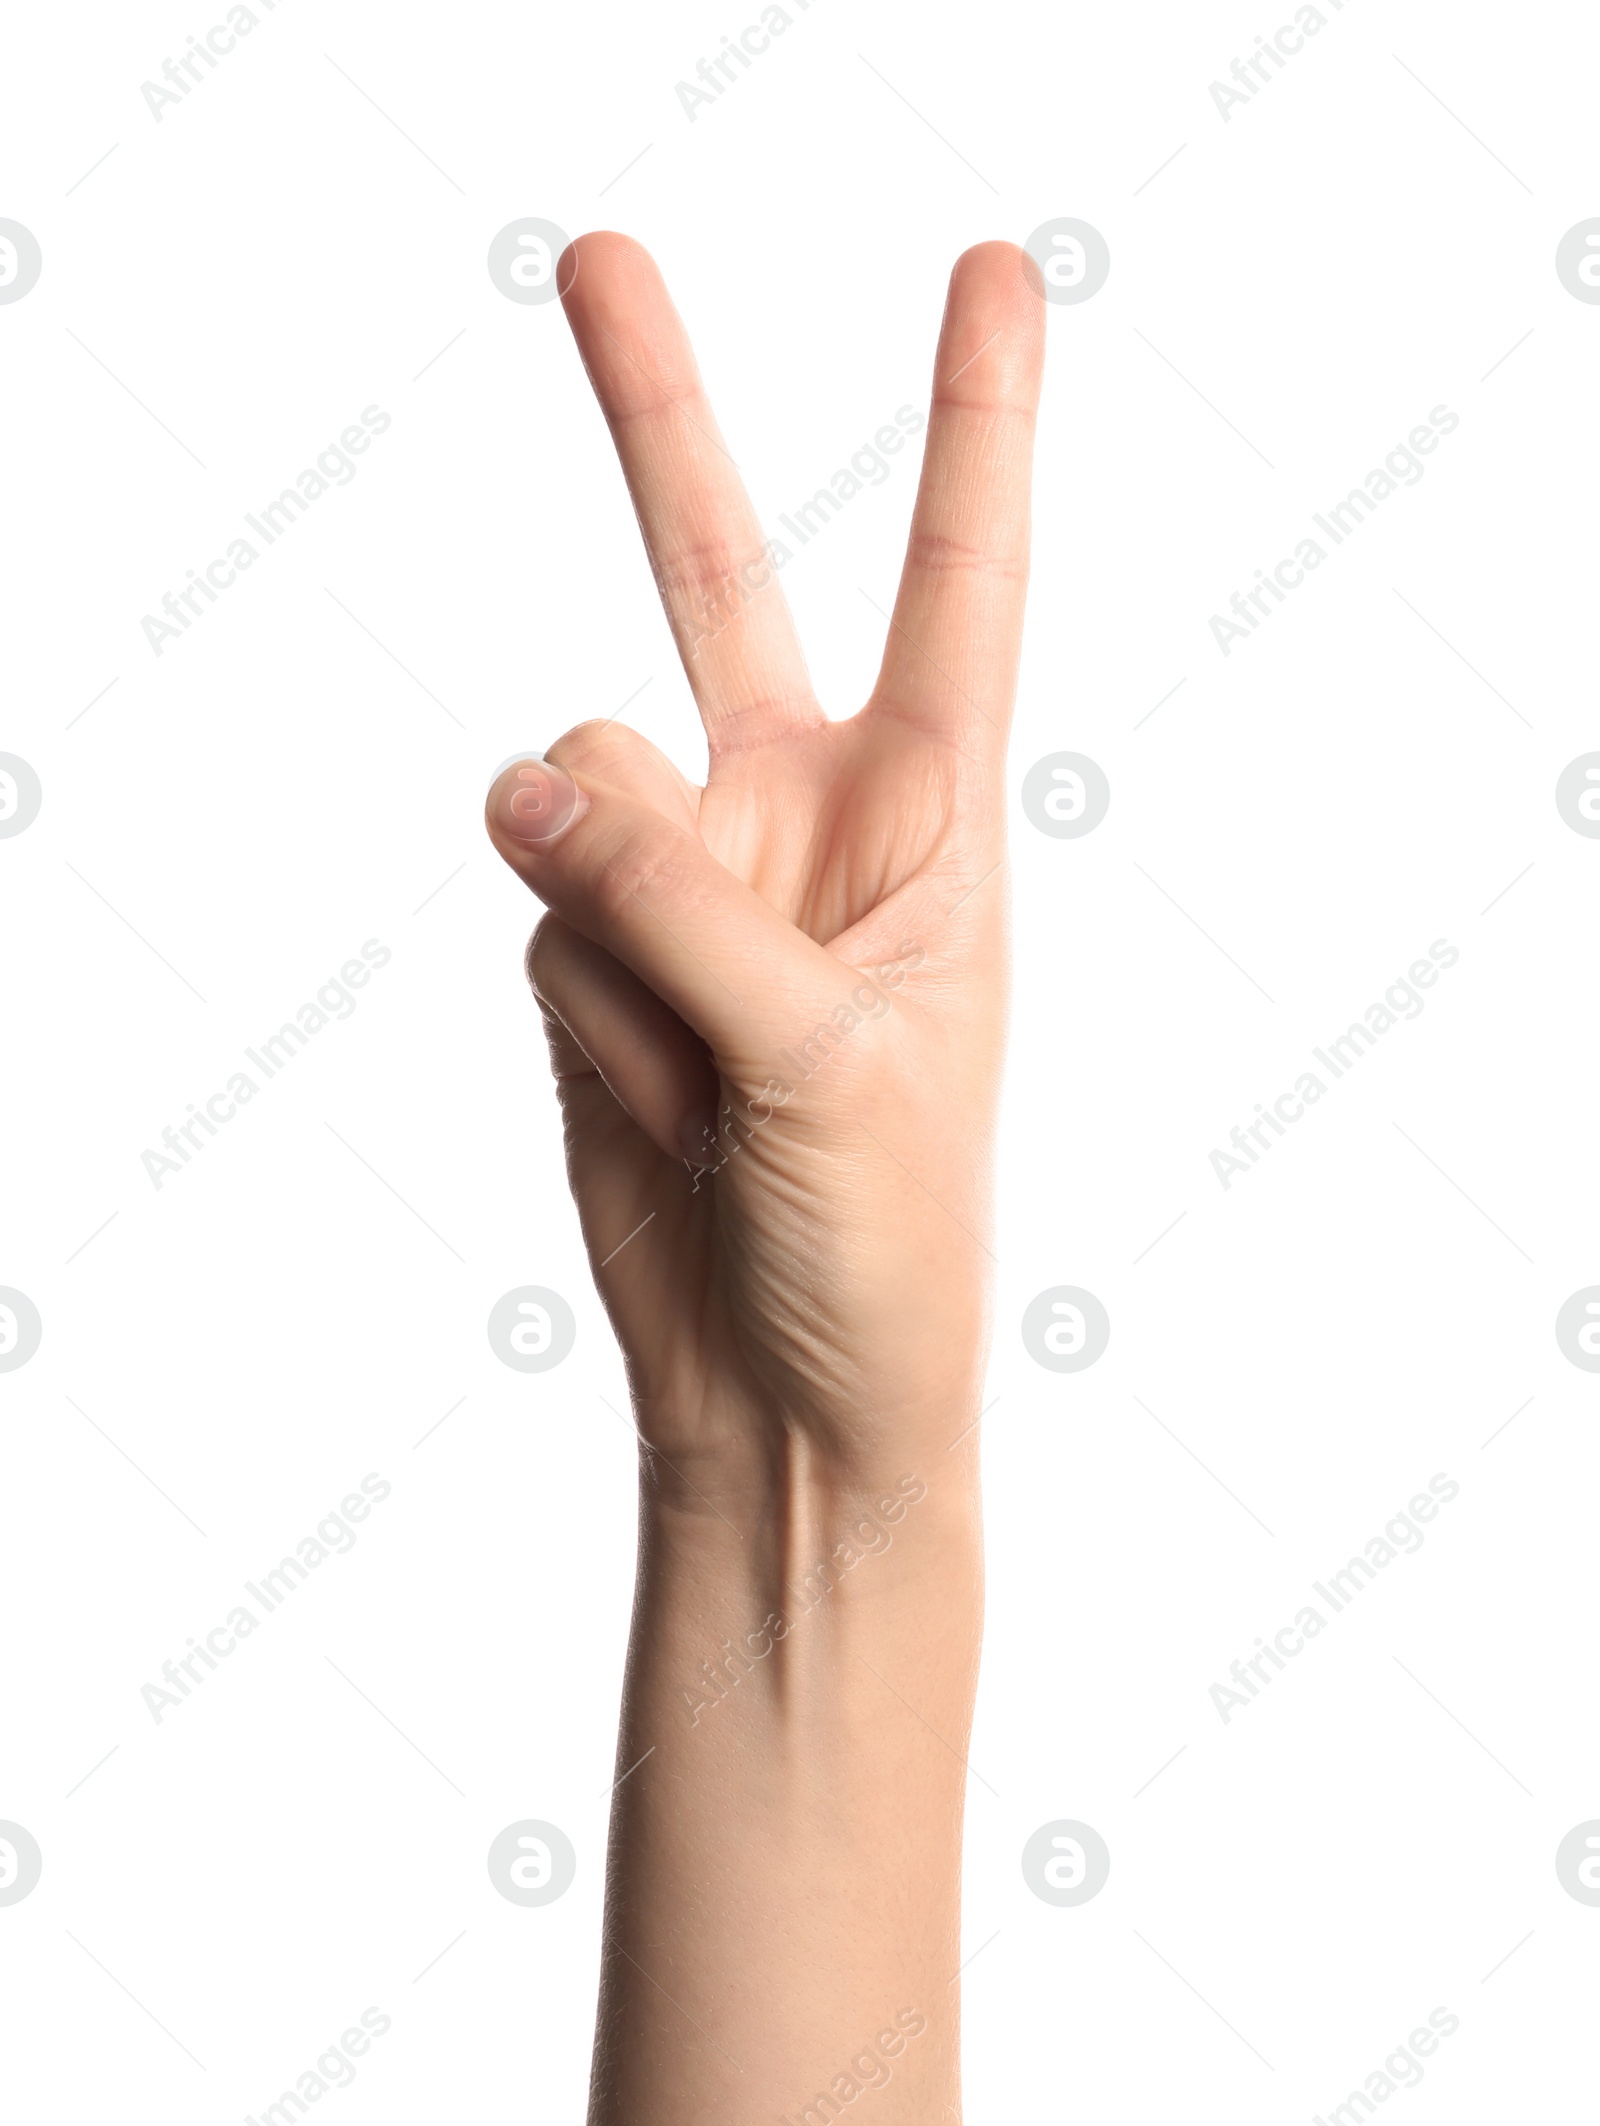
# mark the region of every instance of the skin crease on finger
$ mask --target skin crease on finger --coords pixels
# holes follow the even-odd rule
[[[582,237],[560,264],[566,315],[608,427],[707,736],[708,780],[696,790],[658,749],[616,721],[579,727],[495,779],[485,815],[493,844],[546,908],[528,966],[550,1033],[573,1189],[600,1291],[625,1356],[642,1449],[639,1584],[620,1732],[590,2126],[799,2117],[861,2040],[903,2010],[923,2031],[873,2099],[879,2126],[957,2118],[960,1798],[982,1615],[975,1428],[989,1330],[991,1160],[1006,997],[1004,761],[1026,590],[1030,463],[1045,319],[1035,270],[1012,245],[982,244],[956,263],[940,334],[912,536],[878,675],[865,709],[833,722],[818,707],[774,571],[749,573],[765,544],[655,263],[625,236]]]

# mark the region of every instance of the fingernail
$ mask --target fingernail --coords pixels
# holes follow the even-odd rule
[[[563,769],[545,760],[524,759],[510,778],[499,783],[493,805],[497,825],[508,838],[524,845],[539,845],[551,842],[585,814],[590,798]]]

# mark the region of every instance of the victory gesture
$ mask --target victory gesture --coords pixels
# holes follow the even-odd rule
[[[935,361],[924,463],[906,560],[875,689],[859,714],[834,722],[816,702],[765,537],[703,392],[686,336],[652,260],[627,238],[596,233],[573,245],[559,267],[568,317],[615,445],[710,746],[703,789],[641,736],[613,722],[584,724],[496,778],[486,810],[494,845],[548,908],[527,955],[561,1090],[571,1179],[598,1282],[628,1362],[646,1486],[641,1590],[619,1767],[653,1753],[618,1791],[595,2121],[788,2117],[901,2011],[924,2020],[874,2115],[931,2121],[954,2107],[957,1825],[979,1618],[974,1436],[948,1452],[976,1416],[987,1338],[990,1160],[1005,1007],[1004,763],[1027,584],[1030,472],[1045,317],[1035,268],[1013,245],[980,245],[956,264]],[[889,1915],[842,1946],[830,1887],[841,1868],[872,1879]],[[789,1579],[831,1559],[836,1584],[800,1618]],[[800,1717],[828,1725],[795,1763]],[[702,1677],[710,1655],[730,1704]]]

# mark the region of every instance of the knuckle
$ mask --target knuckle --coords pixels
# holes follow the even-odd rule
[[[666,903],[680,905],[691,870],[690,853],[685,837],[667,832],[633,830],[603,857],[594,885],[602,912],[611,920],[631,928],[637,925],[641,908],[655,916]]]
[[[559,739],[546,755],[555,765],[625,789],[638,787],[659,774],[663,763],[657,749],[641,733],[613,718],[583,722]]]
[[[1027,579],[1026,559],[1020,556],[927,528],[913,530],[908,545],[908,562],[914,568],[930,574],[967,574],[1019,582]]]
[[[728,538],[713,538],[683,545],[657,562],[657,576],[660,589],[677,610],[691,608],[709,614],[740,606],[772,580],[773,573],[767,545],[736,544]]]
[[[529,937],[524,953],[524,974],[535,997],[544,1006],[551,1002],[550,987],[558,978],[558,970],[566,957],[567,926],[553,915],[547,914],[538,923]]]
[[[602,719],[588,719],[574,726],[547,749],[545,757],[557,766],[569,769],[596,770],[605,758],[614,756],[617,750],[617,727]]]

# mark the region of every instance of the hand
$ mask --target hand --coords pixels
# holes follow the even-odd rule
[[[647,740],[615,722],[583,724],[494,783],[486,813],[494,844],[550,909],[530,942],[528,971],[545,1016],[566,1125],[570,1173],[597,1279],[627,1358],[641,1432],[665,1457],[664,1484],[696,1462],[767,1493],[797,1472],[848,1488],[946,1445],[974,1413],[986,1340],[990,1156],[1005,1009],[1004,757],[1018,658],[1028,561],[1030,463],[1043,343],[1043,301],[1031,261],[1007,244],[980,245],[956,264],[936,361],[924,464],[904,571],[876,687],[859,715],[830,723],[817,703],[760,527],[704,397],[686,337],[652,260],[626,237],[585,236],[561,261],[566,310],[617,450],[710,746],[708,783],[697,789]],[[699,1474],[678,1502],[697,1510]]]
[[[1042,354],[1042,292],[1023,254],[998,243],[965,254],[951,280],[909,553],[876,689],[859,716],[830,724],[814,700],[765,542],[700,388],[685,338],[651,260],[624,238],[597,234],[562,259],[567,311],[614,438],[710,745],[708,783],[694,789],[652,745],[614,723],[585,725],[497,779],[487,805],[494,844],[549,907],[528,954],[561,1089],[571,1175],[597,1277],[627,1358],[643,1449],[639,1567],[613,1806],[591,2126],[829,2116],[870,2077],[880,2126],[957,2116],[960,1808],[981,1618],[981,1560],[972,1438],[986,1335],[989,1162],[1004,1007],[1003,759],[1025,592],[1032,427]]]

